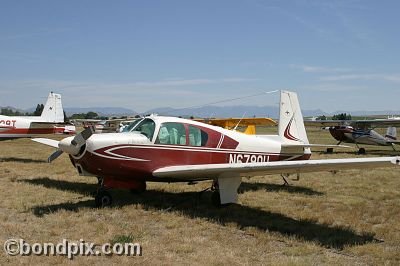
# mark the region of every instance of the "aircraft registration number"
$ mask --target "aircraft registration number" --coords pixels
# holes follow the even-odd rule
[[[0,126],[3,126],[1,125],[5,126],[15,128],[15,126],[16,120],[0,120]]]
[[[229,154],[229,163],[253,163],[268,162],[269,160],[269,155],[251,154]]]

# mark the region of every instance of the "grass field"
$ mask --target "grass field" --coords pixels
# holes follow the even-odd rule
[[[113,207],[102,209],[94,208],[94,201],[91,194],[96,188],[96,178],[78,176],[67,156],[63,155],[50,165],[46,163],[47,156],[54,150],[26,139],[0,142],[0,244],[10,238],[23,238],[27,243],[61,242],[63,238],[72,241],[84,240],[98,244],[130,241],[140,243],[144,252],[141,257],[113,256],[88,257],[78,256],[71,260],[64,256],[6,256],[4,250],[0,252],[0,265],[21,263],[30,265],[51,264],[107,265],[112,264],[196,264],[229,265],[271,264],[276,265],[319,265],[323,264],[342,265],[400,265],[400,168],[392,168],[369,170],[355,170],[332,173],[314,173],[302,175],[299,181],[290,181],[291,186],[283,186],[281,176],[244,178],[240,189],[239,204],[221,208],[213,207],[210,202],[210,193],[206,192],[200,196],[198,192],[209,186],[211,182],[203,182],[195,185],[177,184],[149,183],[146,193],[135,195],[123,190],[113,190],[114,203]],[[309,136],[312,143],[324,143],[335,144],[327,132],[316,129],[309,129]],[[316,150],[311,159],[356,157],[354,150],[344,150],[334,154],[329,154]],[[399,154],[389,148],[383,147],[366,146],[368,156],[382,156]]]

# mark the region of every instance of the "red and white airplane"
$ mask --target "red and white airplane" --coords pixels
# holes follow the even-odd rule
[[[297,96],[295,92],[281,91],[280,114],[278,135],[249,135],[195,121],[173,117],[151,116],[143,118],[135,122],[130,132],[124,133],[94,134],[90,127],[74,137],[69,137],[59,141],[47,139],[32,139],[36,141],[59,149],[49,157],[49,163],[63,152],[68,153],[73,165],[81,175],[97,176],[99,180],[99,187],[95,200],[96,206],[105,206],[112,203],[111,195],[105,190],[112,188],[121,188],[135,190],[145,190],[147,181],[164,182],[189,182],[207,180],[213,180],[213,202],[217,204],[236,203],[238,199],[237,190],[243,176],[275,174],[285,174],[356,168],[370,168],[391,166],[395,164],[400,165],[400,157],[390,157],[314,160],[308,160],[311,155],[310,147],[322,145],[309,144]]]
[[[46,103],[42,112],[41,116],[8,116],[0,115],[0,140],[10,139],[31,137],[40,134],[51,134],[55,132],[55,125],[58,123],[64,123],[64,116],[62,104],[61,99],[61,95],[50,92]]]

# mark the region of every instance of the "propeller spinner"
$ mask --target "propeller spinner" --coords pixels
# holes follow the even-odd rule
[[[86,143],[86,140],[90,138],[90,136],[94,133],[94,129],[93,127],[89,127],[85,129],[85,130],[73,137],[69,137],[65,138],[58,142],[58,149],[48,157],[48,162],[50,163],[56,159],[64,152],[65,152],[71,155],[77,155],[81,153]]]

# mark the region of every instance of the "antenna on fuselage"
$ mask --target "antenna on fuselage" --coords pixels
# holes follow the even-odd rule
[[[234,130],[238,129],[236,128],[238,127],[245,116],[246,112],[245,111],[241,118],[233,129]]]

